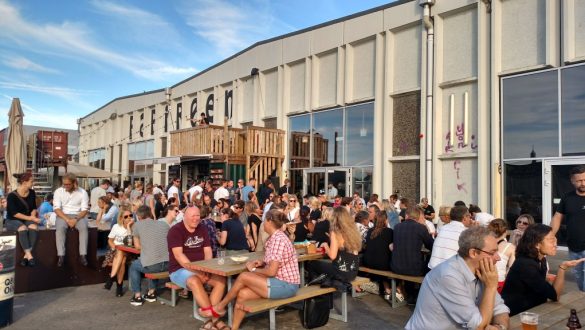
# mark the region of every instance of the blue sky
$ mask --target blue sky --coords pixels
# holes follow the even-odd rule
[[[0,112],[0,127],[6,127],[12,97],[19,97],[25,114],[24,124],[76,129],[76,119],[91,112],[117,97],[170,86],[232,55],[256,42],[304,28],[392,2],[379,0],[242,0],[238,1],[218,0],[153,0],[149,1],[83,0],[32,0],[28,1],[0,0]]]

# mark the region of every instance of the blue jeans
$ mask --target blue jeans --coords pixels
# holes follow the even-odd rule
[[[168,270],[168,262],[166,261],[152,265],[144,267],[141,263],[140,259],[135,259],[132,263],[129,269],[129,279],[131,288],[134,293],[141,293],[141,279],[143,273],[154,273],[166,271]],[[148,290],[156,289],[158,284],[158,280],[154,280],[148,279]]]
[[[580,263],[576,266],[575,266],[573,271],[575,275],[575,278],[579,288],[579,290],[584,291],[585,284],[584,286],[585,277],[584,275],[585,270],[584,265],[583,263]],[[569,259],[573,260],[583,258],[585,257],[585,249],[584,251],[576,252],[569,250]]]

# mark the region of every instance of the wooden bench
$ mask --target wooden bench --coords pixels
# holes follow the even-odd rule
[[[250,300],[238,305],[237,308],[238,308],[248,313],[256,313],[268,310],[269,312],[269,326],[270,330],[276,329],[275,312],[276,308],[285,305],[305,300],[311,298],[338,291],[334,288],[321,288],[320,285],[312,285],[300,288],[295,296],[283,299],[270,299],[266,298]],[[334,305],[334,311],[330,312],[330,317],[347,323],[348,318],[347,293],[345,291],[341,293],[341,312],[340,314]],[[353,288],[370,281],[368,278],[358,277],[351,283]]]
[[[415,276],[403,275],[395,273],[390,271],[380,270],[373,269],[365,267],[359,267],[359,271],[384,277],[391,279],[391,304],[392,308],[400,307],[406,304],[406,300],[401,302],[396,299],[397,287],[396,280],[402,280],[421,284],[425,278],[422,276]]]

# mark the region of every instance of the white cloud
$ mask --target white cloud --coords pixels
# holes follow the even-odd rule
[[[3,39],[8,40],[30,51],[44,51],[49,50],[59,54],[64,57],[77,58],[81,61],[89,59],[104,64],[120,68],[137,76],[151,80],[164,80],[176,78],[170,75],[174,72],[185,72],[194,73],[198,70],[191,67],[175,67],[158,60],[125,53],[119,53],[98,44],[94,39],[92,31],[85,24],[65,21],[59,24],[37,24],[22,17],[18,9],[10,4],[5,0],[0,0],[0,46]],[[160,68],[168,68],[163,70],[159,70],[157,74],[144,75],[144,73],[154,71]]]
[[[24,57],[20,56],[5,56],[3,62],[6,65],[12,68],[20,70],[32,71],[36,72],[45,73],[59,73],[59,71],[54,69],[48,68],[32,61]]]
[[[206,39],[217,51],[221,56],[226,57],[246,48],[258,41],[296,30],[295,28],[276,18],[271,9],[269,1],[264,0],[248,1],[233,3],[223,0],[197,0],[185,2],[179,12],[184,15],[187,24],[194,29],[194,33]]]
[[[70,114],[59,111],[55,111],[49,110],[41,111],[25,103],[21,99],[21,107],[23,108],[24,116],[24,125],[30,125],[69,129],[77,129],[76,117]],[[0,118],[0,127],[4,127],[8,126],[8,114],[11,104],[13,98],[11,96],[4,94],[0,94],[7,102],[0,102],[0,106],[5,115]]]
[[[82,90],[68,88],[64,87],[46,86],[36,84],[32,84],[16,82],[4,81],[0,81],[0,88],[28,91],[41,93],[54,96],[60,97],[66,99],[70,99],[74,97],[91,94],[96,94],[96,91]]]

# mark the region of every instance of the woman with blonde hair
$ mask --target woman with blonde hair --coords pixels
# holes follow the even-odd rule
[[[143,204],[147,206],[151,209],[151,213],[152,219],[156,219],[155,212],[155,203],[156,203],[153,192],[154,187],[152,183],[148,183],[145,188],[145,191],[143,197]]]
[[[381,204],[383,210],[386,212],[388,220],[388,227],[392,229],[393,229],[396,224],[400,223],[399,213],[396,209],[394,205],[387,199],[384,199]]]
[[[315,277],[322,274],[326,274],[330,279],[340,281],[346,283],[350,283],[357,275],[359,267],[359,259],[358,254],[362,246],[362,238],[356,227],[354,222],[346,208],[340,207],[336,207],[333,211],[331,219],[329,232],[330,244],[324,242],[321,246],[325,247],[326,256],[333,262],[323,261],[314,261],[309,263],[308,268],[311,274]]]
[[[332,219],[334,207],[327,207],[322,210],[322,214],[320,219],[316,223],[313,231],[313,235],[312,239],[316,241],[319,246],[324,243],[330,244],[329,236],[330,224],[330,220]]]
[[[117,245],[123,245],[125,237],[131,234],[131,228],[134,224],[133,215],[129,207],[125,205],[121,205],[118,215],[117,222],[112,228],[108,236],[108,244],[110,249],[106,254],[103,267],[111,266],[110,274],[104,286],[105,290],[110,290],[115,279],[117,285],[116,296],[120,298],[123,294],[123,284],[125,269],[126,257],[126,253],[123,251],[115,249]]]
[[[516,223],[516,227],[510,236],[510,243],[515,244],[513,245],[518,245],[519,242],[525,231],[527,227],[535,223],[533,216],[529,214],[522,214],[517,218]]]
[[[322,203],[321,202],[317,197],[313,196],[309,198],[309,203],[308,205],[310,209],[309,219],[312,221],[315,220],[315,221],[321,218],[321,207]]]

